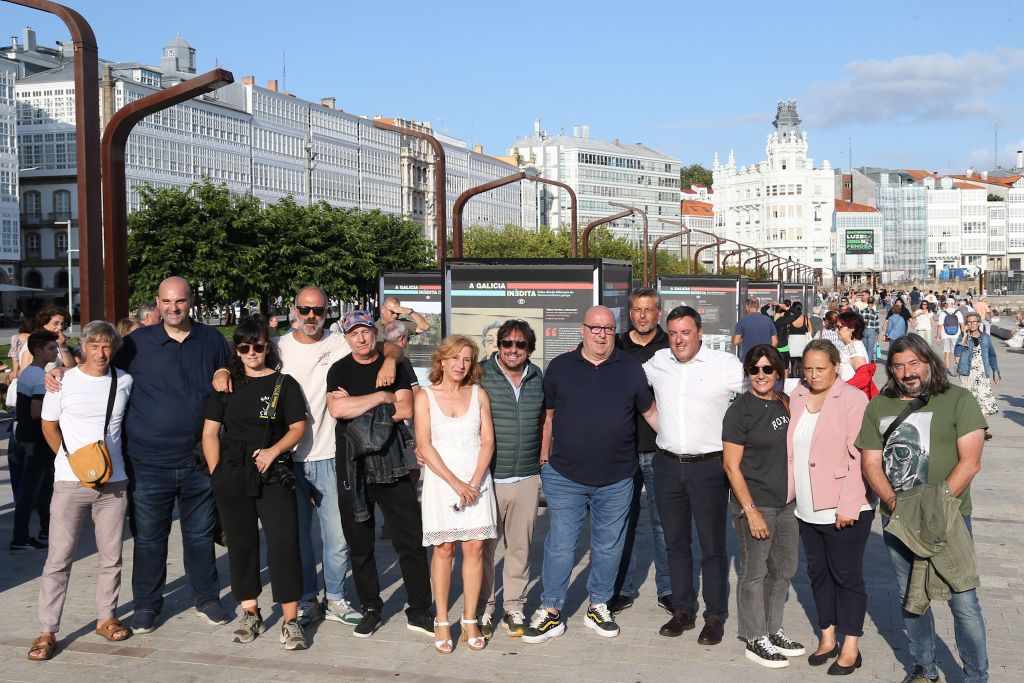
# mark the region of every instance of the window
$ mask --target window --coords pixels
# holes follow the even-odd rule
[[[38,217],[41,215],[41,194],[37,191],[29,191],[24,194],[24,212],[26,215]]]
[[[65,189],[60,189],[53,192],[53,220],[68,220],[71,216],[71,192]]]
[[[40,273],[34,270],[27,273],[24,278],[24,286],[37,289],[42,289],[43,287],[42,277]]]
[[[26,252],[29,258],[39,258],[40,252],[40,235],[37,233],[27,233],[25,239]]]
[[[65,256],[67,255],[68,245],[68,235],[66,231],[60,231],[55,233],[54,237],[55,243],[55,250],[58,257]]]
[[[54,287],[58,289],[67,289],[68,285],[68,274],[66,270],[61,270],[55,275],[54,282]]]

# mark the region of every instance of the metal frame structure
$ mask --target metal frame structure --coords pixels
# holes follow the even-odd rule
[[[434,207],[435,223],[436,258],[438,270],[443,270],[443,264],[447,251],[447,234],[446,213],[447,209],[446,172],[446,157],[442,144],[433,136],[427,133],[394,125],[378,120],[372,120],[374,127],[425,140],[431,147],[434,153],[434,167],[433,171],[435,190]]]
[[[577,201],[576,194],[570,186],[561,182],[522,172],[518,172],[468,189],[458,196],[453,206],[452,237],[452,258],[462,258],[462,213],[465,205],[472,197],[517,181],[524,180],[556,186],[566,190],[571,200],[571,246],[570,251],[572,259],[578,257],[578,232]]]
[[[641,249],[642,259],[642,282],[645,287],[648,285],[648,270],[649,272],[648,257],[649,233],[647,212],[637,207],[618,202],[608,202],[611,206],[624,209],[628,209],[632,212],[640,215],[642,219],[642,245]]]
[[[125,105],[113,115],[104,131],[101,149],[103,182],[102,186],[104,219],[103,226],[103,270],[106,280],[106,289],[104,298],[106,319],[112,321],[125,317],[128,312],[128,294],[127,223],[125,154],[128,138],[135,125],[149,115],[232,83],[234,79],[230,71],[215,69]]]
[[[45,0],[5,0],[11,3],[53,14],[60,18],[70,31],[74,48],[74,59],[77,192],[78,196],[80,320],[86,321],[97,317],[104,309],[103,233],[101,207],[101,188],[99,88],[98,48],[94,32],[88,22],[76,11],[63,5]],[[69,281],[73,281],[69,271]]]

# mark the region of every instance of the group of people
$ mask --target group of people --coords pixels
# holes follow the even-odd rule
[[[90,322],[81,333],[81,364],[47,373],[39,415],[44,438],[57,457],[48,551],[40,592],[40,630],[27,656],[38,661],[52,657],[82,515],[94,514],[99,554],[96,633],[115,642],[159,627],[172,508],[179,506],[186,575],[198,615],[213,625],[232,619],[220,602],[213,544],[219,528],[226,537],[232,595],[243,611],[231,638],[248,644],[264,633],[259,528],[264,527],[272,599],[281,606],[280,642],[288,651],[308,647],[308,625],[323,618],[350,625],[356,637],[370,637],[385,621],[375,549],[378,512],[397,553],[405,591],[407,628],[431,636],[440,654],[455,649],[449,606],[453,555],[461,546],[463,603],[459,637],[472,650],[484,649],[498,626],[495,550],[503,545],[501,623],[508,635],[536,645],[565,633],[569,583],[584,522],[590,514],[589,598],[581,623],[601,637],[618,636],[617,615],[637,598],[636,536],[645,495],[654,542],[656,601],[671,616],[658,633],[675,638],[694,628],[702,599],[700,644],[714,646],[723,640],[728,613],[727,525],[731,520],[740,541],[739,628],[750,660],[777,669],[808,650],[783,630],[782,613],[798,563],[798,537],[807,558],[821,638],[807,660],[835,675],[851,674],[863,661],[859,646],[866,606],[862,559],[878,500],[915,664],[906,681],[937,680],[930,600],[950,600],[967,680],[986,680],[987,660],[970,535],[970,482],[980,466],[986,422],[973,396],[950,383],[929,342],[911,334],[890,344],[886,385],[874,400],[843,380],[840,349],[828,339],[810,339],[802,352],[801,381],[784,381],[790,368],[775,343],[744,343],[743,358],[703,346],[701,315],[688,305],[670,311],[662,328],[661,298],[654,289],[635,289],[630,298],[631,330],[617,335],[615,314],[601,305],[585,312],[579,348],[552,359],[545,372],[530,360],[537,338],[526,321],[507,320],[496,330],[496,351],[482,359],[476,341],[456,334],[442,341],[432,359],[427,385],[420,387],[403,353],[404,339],[425,323],[396,300],[382,325],[363,310],[346,313],[335,332],[323,329],[328,298],[317,286],[295,295],[295,325],[288,335],[274,335],[259,316],[239,324],[230,346],[220,333],[190,319],[191,291],[184,279],[167,278],[155,298],[162,322],[121,335],[107,322]],[[98,439],[105,441],[113,468],[109,481],[93,488],[78,481],[66,455]],[[135,540],[132,628],[117,620],[122,530],[126,514]],[[539,607],[528,617],[532,543],[541,492],[548,503]],[[913,521],[942,513],[958,531],[957,571]],[[320,601],[311,520],[315,511],[322,534],[324,599]],[[936,568],[926,586],[910,579],[922,562]],[[694,571],[693,528],[700,548],[700,593]],[[418,497],[412,469],[422,466],[422,493]],[[346,592],[345,579],[351,569],[356,595]]]

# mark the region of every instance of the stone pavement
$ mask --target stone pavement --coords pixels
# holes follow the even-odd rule
[[[283,652],[276,638],[281,612],[270,613],[269,585],[261,601],[271,629],[250,646],[229,642],[233,626],[210,627],[194,613],[183,574],[180,535],[173,530],[168,565],[168,597],[161,626],[153,633],[135,636],[123,644],[110,644],[93,633],[95,557],[88,521],[72,576],[57,656],[46,664],[26,661],[26,649],[35,634],[38,579],[46,551],[7,552],[14,510],[7,476],[0,475],[0,615],[0,680],[61,682],[116,679],[137,681],[410,680],[418,681],[519,680],[651,681],[700,680],[705,683],[751,679],[789,681],[825,676],[824,668],[811,668],[804,658],[794,658],[789,669],[769,671],[746,661],[733,618],[727,625],[727,640],[715,647],[699,646],[695,630],[675,639],[659,637],[656,630],[668,618],[655,604],[650,534],[643,529],[638,540],[646,579],[634,607],[620,614],[621,636],[603,640],[581,624],[586,601],[587,531],[583,535],[566,611],[570,625],[565,635],[542,645],[528,645],[499,631],[483,653],[457,643],[453,655],[435,654],[430,638],[404,629],[404,597],[394,551],[386,540],[377,545],[389,621],[371,640],[356,640],[344,625],[324,621],[312,632],[312,649],[300,652]],[[980,594],[987,623],[992,682],[1007,683],[1024,679],[1024,650],[1015,638],[1024,632],[1024,541],[1024,470],[1017,465],[1024,424],[1024,356],[999,344],[999,357],[1006,379],[997,389],[1001,412],[990,420],[994,439],[986,445],[982,472],[975,482],[973,523],[983,585]],[[853,675],[853,680],[901,681],[909,659],[891,573],[876,521],[865,559],[869,602],[862,648],[865,665]],[[786,609],[787,632],[808,645],[815,644],[811,590],[801,561]],[[936,606],[941,672],[947,680],[960,681],[948,607]],[[529,602],[532,609],[540,599],[539,573],[546,522],[543,508],[535,541],[535,560]],[[121,616],[131,617],[132,542],[125,541]],[[236,607],[226,586],[227,564],[223,549],[218,549],[225,605]],[[735,587],[736,540],[730,527],[729,550]],[[457,574],[452,596],[462,595]],[[453,618],[462,611],[458,601],[452,611]]]

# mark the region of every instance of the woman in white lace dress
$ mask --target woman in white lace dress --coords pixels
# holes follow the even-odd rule
[[[489,402],[485,391],[478,386],[481,369],[477,361],[479,349],[468,337],[453,335],[444,340],[434,353],[429,378],[432,384],[415,396],[415,416],[416,442],[427,467],[424,471],[422,495],[423,546],[434,546],[431,563],[431,579],[437,615],[435,623],[435,649],[446,654],[453,650],[448,617],[448,605],[455,544],[460,541],[462,548],[462,571],[464,600],[461,639],[476,651],[487,645],[476,618],[483,577],[483,541],[496,537],[496,509],[489,467],[493,451],[494,439]]]

